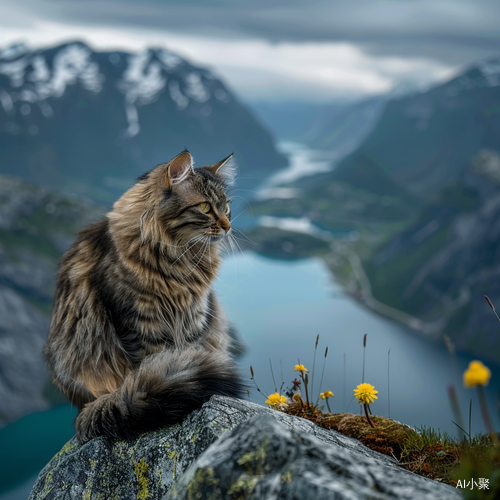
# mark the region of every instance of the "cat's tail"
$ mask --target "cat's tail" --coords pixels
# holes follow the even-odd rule
[[[242,395],[243,387],[233,361],[226,353],[190,348],[188,349],[165,351],[145,358],[139,367],[128,375],[123,384],[117,391],[100,397],[85,406],[76,418],[75,425],[79,441],[84,442],[103,434],[113,439],[124,439],[133,437],[143,432],[176,423],[207,401],[214,394],[237,397]]]

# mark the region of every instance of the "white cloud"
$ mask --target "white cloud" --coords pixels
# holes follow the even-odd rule
[[[10,43],[21,40],[32,46],[49,45],[69,40],[79,39],[98,49],[140,50],[148,46],[164,46],[190,59],[193,63],[208,66],[225,79],[233,89],[246,99],[289,99],[326,100],[336,98],[352,98],[385,92],[401,83],[426,84],[449,77],[455,68],[425,58],[407,58],[369,55],[351,43],[341,42],[292,42],[272,44],[263,40],[249,39],[233,39],[185,36],[157,31],[71,25],[38,20],[33,20],[30,24],[16,28],[4,26],[0,30],[0,45],[4,46]]]

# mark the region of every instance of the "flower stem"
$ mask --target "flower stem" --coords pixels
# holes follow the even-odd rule
[[[326,403],[330,414],[331,413],[332,413],[331,409],[329,405],[328,398],[326,398]]]
[[[455,388],[451,383],[447,388],[449,398],[455,420],[456,420],[458,429],[459,429],[459,435],[461,441],[465,440],[464,425],[461,411],[460,406],[456,392]],[[469,440],[472,438],[469,434]]]
[[[495,446],[500,447],[500,443],[497,435],[493,428],[487,407],[485,395],[483,386],[477,385],[481,411],[485,425]]]
[[[363,404],[366,418],[369,424],[373,429],[374,427],[375,429],[376,425],[371,419],[369,413],[369,405],[366,403]]]
[[[301,374],[301,377],[304,383],[304,385],[306,396],[306,402],[308,408],[310,406],[308,392],[308,378],[307,374]]]
[[[311,392],[312,397],[314,397],[314,385],[315,365],[317,348],[319,340],[320,335],[318,334],[316,338],[314,353],[313,365],[312,370]]]

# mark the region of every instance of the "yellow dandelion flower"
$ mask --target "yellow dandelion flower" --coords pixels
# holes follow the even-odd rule
[[[295,401],[300,401],[301,399],[301,395],[299,394],[294,394],[292,398]]]
[[[327,399],[334,396],[333,392],[327,390],[327,391],[324,392],[320,394],[320,398],[323,399]]]
[[[356,397],[359,403],[364,404],[368,404],[379,398],[375,395],[379,393],[375,389],[373,385],[366,383],[364,383],[357,386],[357,389],[354,390],[354,394]]]
[[[269,395],[268,399],[265,402],[265,404],[270,405],[276,405],[282,403],[286,403],[287,401],[286,397],[278,393],[274,393],[274,394]]]
[[[303,373],[306,372],[308,372],[308,369],[305,368],[303,364],[299,364],[295,365],[295,371],[299,371]]]
[[[491,375],[491,371],[480,361],[471,361],[468,368],[463,375],[463,382],[465,387],[473,387],[478,385],[482,385],[484,386],[488,385]]]

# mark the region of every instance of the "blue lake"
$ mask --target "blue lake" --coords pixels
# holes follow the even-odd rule
[[[329,389],[336,395],[331,401],[332,411],[360,411],[352,396],[356,384],[362,383],[363,337],[367,332],[365,381],[375,385],[380,397],[371,405],[374,415],[388,416],[388,352],[390,348],[390,417],[413,426],[429,426],[456,433],[445,387],[453,381],[452,363],[443,344],[430,343],[412,332],[363,308],[356,301],[345,295],[319,260],[286,261],[272,260],[248,252],[234,257],[227,257],[215,286],[227,314],[236,325],[248,349],[240,361],[241,371],[251,390],[250,399],[264,405],[264,397],[251,386],[249,365],[253,366],[257,382],[263,392],[270,393],[275,391],[269,364],[271,360],[277,385],[283,380],[286,388],[295,377],[294,367],[298,359],[310,370],[311,382],[315,339],[320,334],[314,381],[314,395],[318,394],[325,348],[329,347],[322,390]],[[0,430],[0,493],[0,500],[25,499],[36,474],[51,457],[72,435],[71,423],[75,413],[68,407],[60,407],[41,413],[31,415]],[[475,391],[462,389],[457,383],[465,419],[468,418],[469,399],[473,397],[472,430],[484,432]],[[500,368],[489,364],[493,374],[487,393],[493,421],[498,425],[497,396],[500,383]],[[460,374],[466,368],[471,356],[458,355]]]

